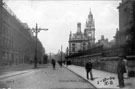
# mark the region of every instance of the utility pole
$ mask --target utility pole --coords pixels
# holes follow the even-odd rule
[[[38,24],[36,22],[36,28],[32,28],[32,30],[35,34],[36,39],[35,46],[35,51],[34,64],[34,68],[37,68],[37,61],[38,63],[37,56],[37,44],[38,36],[38,32],[40,32],[42,30],[47,31],[45,30],[49,30],[47,29],[38,28]]]
[[[62,59],[62,44],[61,47],[61,68],[62,66],[62,62],[63,64]]]

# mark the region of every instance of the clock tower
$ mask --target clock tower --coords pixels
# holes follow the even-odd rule
[[[93,17],[93,13],[92,15],[91,9],[88,16],[88,19],[86,21],[86,27],[84,31],[85,36],[88,37],[89,45],[88,44],[89,48],[92,47],[92,46],[95,42],[95,23]]]

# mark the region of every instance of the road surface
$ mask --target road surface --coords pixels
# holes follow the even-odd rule
[[[61,69],[59,65],[56,66],[56,69],[53,69],[51,64],[48,64],[44,66],[47,66],[45,67],[36,69],[32,69],[32,68],[27,70],[27,69],[20,71],[12,71],[12,73],[15,72],[19,72],[19,73],[15,75],[2,78],[1,77],[0,84],[0,88],[18,89],[90,89],[90,88],[94,89],[94,87],[89,83],[72,72],[68,70],[69,69],[62,67]]]

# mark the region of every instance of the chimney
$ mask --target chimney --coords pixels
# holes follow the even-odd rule
[[[79,23],[81,22],[77,23],[77,33],[81,33],[81,23]]]
[[[101,40],[104,40],[104,35],[101,35]]]

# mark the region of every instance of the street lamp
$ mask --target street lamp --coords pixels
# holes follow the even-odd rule
[[[61,68],[62,66],[62,62],[63,64],[62,59],[62,44],[61,47]]]
[[[37,68],[37,43],[38,31],[39,33],[42,29],[43,30],[45,31],[49,29],[38,28],[38,24],[36,22],[36,28],[32,28],[32,30],[35,34],[36,39],[36,43],[34,44],[36,44],[35,48],[35,52],[34,63],[34,68]]]

